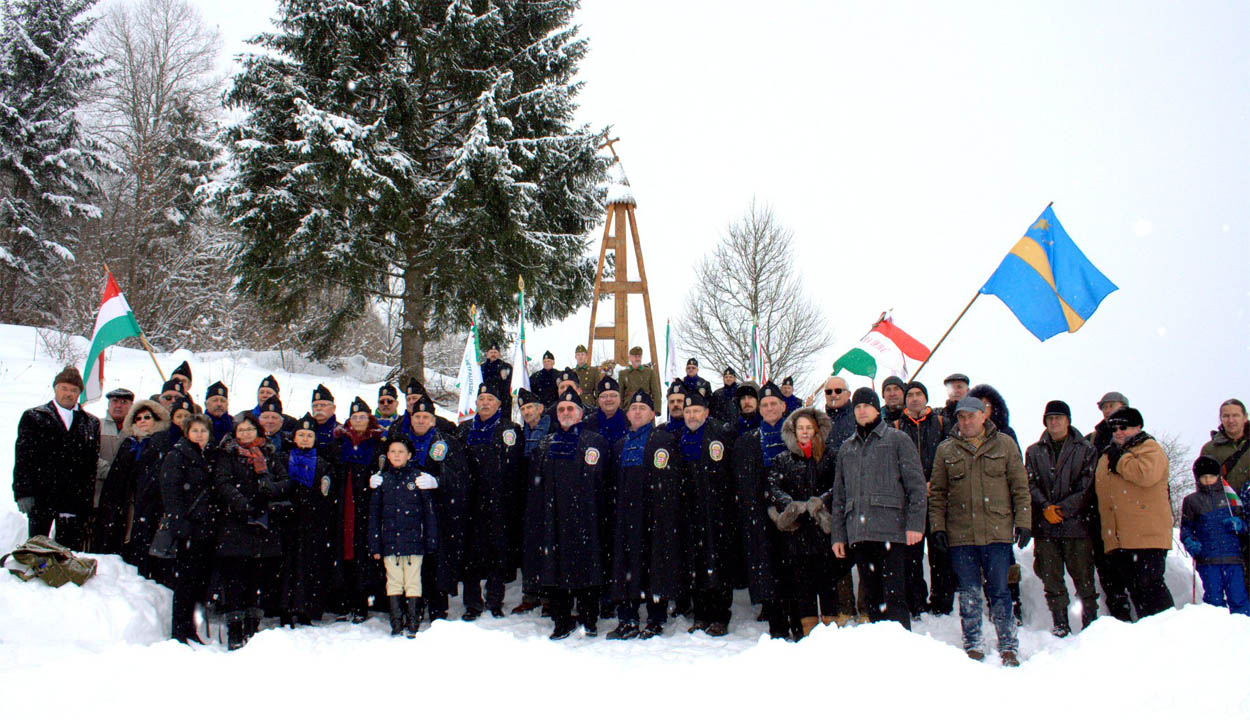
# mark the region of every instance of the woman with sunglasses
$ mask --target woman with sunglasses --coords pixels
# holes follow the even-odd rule
[[[207,415],[195,414],[185,419],[182,428],[182,436],[165,457],[161,467],[160,484],[165,510],[169,516],[176,549],[173,578],[172,638],[184,644],[201,642],[196,631],[194,612],[196,603],[205,601],[214,560],[217,505],[213,479],[214,448],[211,442],[213,433],[212,421]]]
[[[168,562],[150,556],[148,552],[163,512],[160,484],[160,466],[171,445],[169,434],[169,414],[159,402],[139,399],[132,407],[123,425],[121,443],[101,490],[100,504],[95,523],[93,546],[95,552],[120,554],[127,563],[134,565],[143,576],[170,586],[172,572]]]

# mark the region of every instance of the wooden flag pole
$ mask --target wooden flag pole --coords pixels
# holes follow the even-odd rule
[[[930,352],[928,357],[917,369],[912,375],[908,382],[914,381],[940,347],[943,342],[968,311],[977,298],[982,294],[978,291],[969,302]]]
[[[152,347],[140,329],[139,339],[142,346],[146,349],[160,376],[163,383],[168,381],[156,358]],[[111,271],[105,262],[104,267],[108,275],[111,276]]]

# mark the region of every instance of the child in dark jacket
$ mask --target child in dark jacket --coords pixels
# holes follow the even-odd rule
[[[1236,503],[1231,505],[1220,476],[1220,463],[1213,458],[1205,455],[1194,461],[1193,470],[1197,483],[1197,490],[1184,498],[1182,507],[1181,540],[1185,547],[1194,558],[1204,589],[1204,604],[1230,608],[1230,612],[1250,615],[1250,605],[1242,565],[1241,536],[1247,532],[1242,507]]]
[[[408,638],[414,637],[419,628],[422,611],[421,566],[424,554],[437,552],[438,532],[434,506],[428,491],[437,488],[437,479],[408,463],[414,453],[411,440],[402,435],[387,442],[386,465],[381,472],[371,477],[370,482],[372,488],[369,518],[369,538],[370,552],[374,558],[383,560],[386,576],[386,590],[390,604],[392,636],[405,632]]]

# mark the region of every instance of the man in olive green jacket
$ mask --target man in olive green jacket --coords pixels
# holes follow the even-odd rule
[[[957,578],[960,611],[965,651],[971,659],[984,659],[981,628],[983,574],[990,599],[991,616],[997,633],[999,652],[1004,666],[1018,666],[1018,642],[1008,586],[1008,570],[1013,561],[1010,545],[1014,540],[1022,549],[1031,538],[1031,500],[1027,475],[1016,441],[1001,433],[986,416],[984,403],[969,395],[960,400],[955,409],[957,429],[937,447],[930,483],[929,514],[932,542],[940,549],[948,546],[952,566]]]
[[[639,391],[643,391],[653,398],[661,398],[661,387],[658,373],[650,364],[642,365],[642,347],[635,346],[629,350],[629,366],[619,372],[620,391],[623,398],[631,398]]]
[[[1220,427],[1211,433],[1211,438],[1201,449],[1200,455],[1208,455],[1221,463],[1221,475],[1235,491],[1239,492],[1250,478],[1250,428],[1247,424],[1247,414],[1245,405],[1238,399],[1228,399],[1220,406]]]

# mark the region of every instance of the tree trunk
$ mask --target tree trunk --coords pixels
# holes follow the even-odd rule
[[[404,286],[400,332],[401,342],[400,365],[401,369],[400,380],[405,383],[407,378],[415,378],[424,385],[425,381],[425,356],[424,349],[428,312],[424,274],[413,264],[409,264],[404,273]]]

